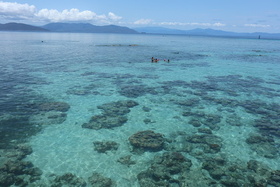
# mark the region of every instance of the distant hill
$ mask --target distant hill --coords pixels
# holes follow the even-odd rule
[[[186,34],[186,31],[182,30],[172,29],[160,27],[143,27],[139,28],[135,28],[133,29],[141,33],[156,34],[183,34],[181,35]]]
[[[114,25],[98,26],[87,23],[51,23],[40,27],[19,23],[7,23],[5,24],[0,24],[0,31],[13,31],[36,32],[68,32],[73,33],[71,32],[78,33],[109,33],[132,34],[142,33],[153,34],[170,34],[179,35],[202,36],[208,36],[227,37],[250,38],[257,38],[268,39],[280,39],[280,33],[263,33],[259,32],[253,33],[241,33],[224,31],[220,30],[208,29],[202,29],[184,30],[172,29],[160,27],[147,27],[137,28],[131,29],[127,27],[118,26]]]
[[[66,32],[85,33],[113,33],[132,34],[137,34],[138,32],[134,30],[127,27],[118,26],[114,25],[101,26],[97,26],[87,23],[52,23],[42,26],[42,28],[49,30],[53,32]]]
[[[270,39],[280,39],[280,33],[274,33],[276,34],[268,33],[263,33],[259,32],[253,33],[241,33],[224,31],[220,30],[208,29],[201,29],[183,30],[171,29],[160,27],[144,27],[140,28],[135,28],[133,29],[141,33],[156,34],[166,34],[183,35],[202,36],[213,36],[230,37],[257,38],[260,36],[261,38]]]
[[[29,25],[20,23],[8,23],[4,24],[0,24],[0,31],[21,31],[38,32],[48,32],[49,30],[39,27]]]

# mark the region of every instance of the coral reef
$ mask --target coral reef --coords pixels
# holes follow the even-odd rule
[[[123,100],[125,101],[121,101],[106,103],[97,107],[102,110],[102,114],[93,116],[88,123],[85,123],[81,126],[84,128],[94,129],[97,130],[103,128],[108,128],[108,129],[121,126],[128,121],[126,116],[130,111],[130,109],[128,109],[138,105],[138,103],[132,100]]]
[[[188,159],[184,157],[181,153],[177,152],[167,152],[162,155],[156,156],[155,156],[150,167],[145,171],[143,171],[137,175],[138,180],[141,187],[158,186],[180,186],[181,177],[184,175],[182,174],[191,168],[192,164],[191,160]]]
[[[81,126],[84,128],[86,128],[98,130],[102,128],[108,128],[108,129],[121,126],[125,123],[126,123],[128,119],[127,118],[126,116],[107,116],[104,114],[100,115],[96,115],[92,117],[88,123],[85,123]]]
[[[1,120],[0,121],[0,149],[8,149],[12,148],[12,149],[18,144],[25,143],[28,138],[33,135],[41,131],[42,127],[34,124],[30,123],[28,117],[24,117],[18,116],[8,115],[8,116]]]
[[[275,142],[274,142],[273,138],[272,138],[268,136],[263,136],[259,134],[252,134],[246,139],[246,143],[248,143],[249,144],[251,149],[257,153],[259,155],[268,158],[276,158],[278,155],[279,157],[278,153]]]
[[[149,107],[143,106],[142,109],[144,112],[150,112],[152,109]]]
[[[133,155],[129,155],[121,157],[120,157],[117,161],[122,164],[128,166],[136,164],[136,161],[131,160],[131,156]]]
[[[70,105],[64,102],[46,102],[48,103],[43,103],[38,105],[38,110],[43,111],[53,111],[53,110],[55,111],[66,112],[70,109]]]
[[[191,117],[191,120],[188,122],[191,124],[195,127],[200,127],[201,125],[205,125],[209,127],[212,130],[217,130],[221,127],[219,127],[219,123],[221,122],[222,116],[215,114],[206,114],[205,112],[199,111],[192,112],[191,110],[185,110],[182,114],[182,116],[189,117]]]
[[[178,99],[175,103],[180,106],[184,108],[193,107],[197,106],[199,104],[200,100],[199,98],[190,98],[192,99],[179,100]]]
[[[108,151],[116,151],[118,149],[119,145],[119,144],[113,141],[97,141],[93,142],[93,143],[95,147],[94,150],[95,150],[100,153],[106,153]]]
[[[89,184],[93,187],[110,187],[114,186],[114,182],[109,178],[105,177],[100,174],[96,172],[94,172],[91,177],[88,178]]]
[[[63,112],[55,111],[49,111],[45,112],[42,112],[38,114],[30,116],[29,121],[31,124],[44,125],[59,124],[63,123],[66,119],[67,118],[67,114]]]
[[[67,114],[66,112],[70,109],[70,105],[64,102],[45,102],[47,103],[42,103],[35,106],[34,107],[37,111],[35,114],[30,116],[29,119],[29,123],[39,125],[44,125],[59,124],[63,123],[66,119],[67,118]]]
[[[1,153],[0,156],[0,186],[13,186],[11,185],[20,186],[27,186],[33,182],[40,179],[40,177],[42,174],[41,170],[38,168],[34,167],[32,163],[30,162],[23,161],[24,158],[28,155],[32,153],[32,149],[29,146],[25,145],[19,145],[17,146],[16,146],[12,149],[8,149]]]
[[[118,92],[122,95],[127,97],[130,98],[135,98],[146,95],[147,94],[151,94],[156,95],[157,93],[157,92],[153,87],[149,87],[145,85],[129,85],[125,86],[121,86]]]
[[[165,140],[162,134],[158,133],[156,133],[150,130],[145,130],[147,131],[140,131],[136,133],[129,137],[129,141],[133,147],[134,149],[134,151],[143,151],[147,150],[152,151],[158,151],[162,149],[163,149],[164,142]]]
[[[217,181],[220,184],[224,186],[231,186],[235,187],[242,186],[268,186],[269,184],[276,187],[278,186],[277,181],[279,179],[276,174],[274,179],[273,174],[277,173],[277,171],[272,171],[268,168],[264,166],[259,162],[254,160],[250,160],[247,164],[243,163],[237,163],[239,162],[234,163],[226,161],[226,159],[219,157],[214,157],[210,158],[206,158],[203,163],[202,168],[208,171],[211,177]]]
[[[222,142],[221,138],[210,133],[212,132],[206,129],[202,129],[204,130],[200,130],[199,134],[187,135],[177,135],[177,138],[173,139],[174,140],[171,139],[169,144],[166,147],[167,150],[177,151],[182,152],[186,152],[191,155],[198,158],[202,158],[207,154],[215,154],[219,152],[220,152],[222,146]]]
[[[84,187],[86,186],[86,182],[81,178],[80,178],[75,175],[71,173],[65,173],[64,175],[60,176],[56,176],[54,180],[53,179],[51,187],[59,187],[63,186],[74,187]]]

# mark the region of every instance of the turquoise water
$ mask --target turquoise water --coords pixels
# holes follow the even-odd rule
[[[137,186],[254,186],[258,184],[265,186],[279,186],[280,182],[280,139],[280,57],[279,40],[264,40],[158,35],[75,34],[61,33],[16,33],[1,32],[0,37],[0,81],[1,85],[0,98],[1,141],[0,163],[2,180],[0,186],[22,186],[99,186],[118,186],[122,187]],[[159,148],[135,146],[129,139],[135,134],[147,130],[160,134],[157,140],[151,139],[152,142],[161,141]],[[115,103],[132,100],[138,104],[134,107]],[[91,124],[93,115],[100,127],[87,128],[87,124]],[[97,142],[103,142],[103,151],[98,150]],[[151,57],[161,60],[157,63],[151,63]],[[88,179],[98,172],[96,181]],[[117,147],[107,146],[109,141],[113,142]],[[129,158],[127,162],[122,162],[120,158]],[[139,138],[140,145],[146,137]],[[125,122],[118,122],[122,118],[126,118]],[[188,161],[192,166],[185,166]],[[163,59],[170,59],[169,63]]]

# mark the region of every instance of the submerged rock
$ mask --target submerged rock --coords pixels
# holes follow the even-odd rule
[[[200,99],[198,98],[190,98],[192,99],[180,100],[176,101],[175,103],[183,107],[193,107],[198,105],[200,101]]]
[[[108,128],[108,129],[121,126],[126,123],[128,119],[127,120],[126,113],[127,115],[130,111],[129,107],[130,108],[131,108],[138,105],[138,103],[132,100],[123,100],[125,101],[121,101],[106,103],[97,107],[97,108],[102,110],[102,114],[93,116],[92,117],[88,123],[84,123],[81,127],[86,128],[98,130],[102,128]]]
[[[72,88],[68,90],[67,93],[68,94],[76,95],[81,96],[92,94],[92,92],[91,91],[84,88]]]
[[[248,169],[253,171],[258,174],[262,176],[268,175],[269,169],[269,168],[264,165],[260,162],[255,160],[249,160],[249,162],[247,162],[247,167]]]
[[[151,94],[156,95],[157,93],[155,89],[156,88],[145,86],[147,85],[129,85],[127,86],[123,86],[120,88],[118,92],[122,95],[127,97],[130,98],[135,98],[146,95],[147,94]]]
[[[274,170],[276,171],[272,171],[268,182],[270,184],[278,187],[280,183],[280,170]]]
[[[106,153],[108,151],[116,151],[118,149],[119,145],[119,144],[113,141],[105,141],[103,142],[99,141],[95,141],[97,142],[93,142],[94,146],[96,147],[93,149],[100,153]]]
[[[26,156],[31,154],[33,152],[31,146],[24,144],[19,144],[15,146],[14,147],[13,149],[9,149],[5,151],[5,157],[9,158],[11,160],[21,160],[26,157]],[[1,154],[0,156],[1,158]]]
[[[138,103],[134,101],[130,100],[125,100],[127,101],[121,101],[108,103],[101,105],[96,108],[101,109],[102,109],[104,114],[104,115],[113,116],[118,116],[128,114],[130,111],[130,109],[128,109],[138,105]]]
[[[192,119],[188,122],[195,127],[199,127],[203,124],[197,119]]]
[[[49,111],[53,110],[55,111],[66,112],[70,109],[70,105],[64,102],[50,102],[46,103],[43,103],[38,106],[38,109],[41,111]]]
[[[134,148],[135,149],[154,151],[158,151],[162,149],[163,149],[164,141],[165,141],[162,134],[153,132],[154,131],[148,130],[146,131],[141,131],[136,133],[129,137],[129,141]]]
[[[246,139],[246,143],[248,143],[249,144],[251,149],[257,153],[259,155],[268,158],[275,158],[278,156],[278,152],[274,141],[273,138],[266,136],[262,136],[258,134],[252,134]]]
[[[185,152],[199,159],[203,159],[204,158],[206,154],[213,154],[213,155],[221,151],[222,145],[222,139],[219,137],[213,134],[212,133],[210,129],[206,129],[200,128],[197,133],[192,135],[182,134],[178,134],[174,137],[169,138],[169,142],[165,147],[166,150],[180,152]]]
[[[97,115],[92,117],[90,121],[87,123],[85,123],[81,126],[84,128],[86,128],[98,130],[102,128],[108,128],[108,129],[121,126],[128,121],[127,117],[123,116],[108,116],[104,114],[100,115]]]
[[[32,116],[30,116],[29,121],[31,124],[42,125],[60,124],[64,122],[66,120],[67,116],[67,114],[63,112],[57,111],[49,111],[45,112],[42,112]]]
[[[208,134],[212,134],[212,131],[208,128],[199,128],[198,131],[199,133]]]
[[[155,122],[150,119],[147,118],[142,121],[146,124],[153,123]]]
[[[280,117],[280,112],[276,113],[278,114],[271,114],[273,115],[268,114],[261,118],[262,119],[255,120],[255,122],[254,126],[258,128],[263,134],[269,135],[273,135],[279,137],[280,137],[280,121],[279,115]]]
[[[142,110],[145,112],[150,112],[151,110],[151,108],[144,106],[143,105]]]
[[[136,106],[139,105],[136,101],[130,100],[123,100],[125,101],[121,101],[106,103],[97,107],[98,108],[104,110],[105,113],[112,113],[110,112],[112,109],[123,108],[121,107],[127,108],[131,108]]]
[[[66,119],[67,118],[67,114],[66,112],[70,109],[70,105],[64,102],[45,102],[47,103],[36,104],[35,108],[36,108],[37,111],[32,115],[29,117],[29,121],[31,124],[38,125],[44,125],[59,124],[63,123]]]
[[[94,172],[91,177],[88,178],[89,184],[93,187],[112,187],[114,183],[113,183],[112,179],[105,177],[100,174],[96,172]]]
[[[31,162],[28,162],[16,160],[8,160],[4,163],[0,163],[0,186],[9,186],[13,185],[18,186],[28,186],[28,184],[33,182],[36,180],[40,179],[40,175],[42,175],[42,171],[38,168],[35,168]]]
[[[165,186],[180,186],[180,180],[177,179],[181,177],[182,177],[184,173],[188,171],[192,165],[192,161],[184,157],[181,153],[177,152],[167,152],[160,156],[155,156],[150,167],[145,171],[143,171],[137,175],[138,180],[141,187],[156,186],[154,187]]]
[[[106,128],[108,129],[121,126],[125,123],[127,122],[127,117],[123,116],[113,116],[99,115],[95,115],[97,116],[93,116],[90,120],[89,123],[86,123],[81,126],[84,128],[94,129],[97,130],[102,128]]]
[[[219,123],[221,122],[222,116],[215,114],[208,114],[202,111],[194,111],[194,112],[188,109],[189,110],[185,110],[182,114],[182,116],[191,117],[192,117],[190,121],[188,122],[191,124],[195,127],[200,127],[202,124],[207,126],[213,130],[217,130],[221,127],[219,127]]]
[[[15,184],[17,179],[16,178],[14,175],[9,173],[0,171],[0,186],[7,187],[12,185]]]
[[[133,155],[127,155],[129,156],[120,157],[117,161],[122,164],[125,165],[129,166],[132,165],[136,164],[136,162],[132,160],[131,161],[131,156]]]
[[[226,122],[228,125],[235,126],[241,126],[242,125],[241,121],[241,117],[240,117],[235,114],[232,115],[227,118],[226,117]]]
[[[202,135],[194,134],[196,135],[188,136],[186,140],[193,145],[192,146],[191,152],[194,153],[196,153],[192,151],[196,151],[199,149],[205,153],[215,153],[219,152],[222,146],[222,142],[220,137],[210,134],[200,134]]]
[[[224,186],[235,187],[244,186],[248,186],[265,187],[274,182],[270,181],[271,177],[271,172],[274,173],[270,169],[259,162],[254,160],[250,160],[247,164],[241,161],[233,162],[224,158],[220,157],[209,157],[204,159],[202,166],[203,169],[207,170],[210,176],[217,181],[220,185]]]
[[[85,187],[86,185],[86,181],[85,183],[84,179],[80,178],[75,175],[71,173],[67,173],[61,176],[57,176],[54,180],[52,185],[50,186],[53,187],[59,187],[63,186],[72,187]]]
[[[42,127],[35,124],[30,123],[28,117],[29,116],[24,117],[8,115],[5,119],[0,119],[0,149],[14,149],[15,146],[20,143],[26,143],[26,142],[29,138],[29,137],[34,135],[41,131]]]

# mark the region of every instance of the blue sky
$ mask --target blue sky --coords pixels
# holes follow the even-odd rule
[[[209,28],[229,31],[244,32],[263,32],[280,33],[280,0],[236,0],[232,1],[226,0],[143,0],[139,1],[127,0],[82,0],[78,1],[64,0],[24,0],[0,1],[0,23],[15,22],[26,23],[36,25],[41,25],[52,22],[85,22],[97,25],[103,25],[114,24],[133,28],[150,26],[155,27],[163,27],[187,30],[197,28]]]

